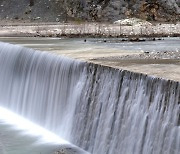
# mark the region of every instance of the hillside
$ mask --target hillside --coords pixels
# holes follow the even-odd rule
[[[174,21],[180,21],[180,0],[17,0],[0,0],[0,19],[2,20],[24,22],[31,22],[35,21],[42,22],[51,22],[58,21],[62,22],[71,21],[103,21],[107,22],[108,21],[112,22],[121,19],[129,17],[136,17],[150,21],[159,21],[163,22]]]

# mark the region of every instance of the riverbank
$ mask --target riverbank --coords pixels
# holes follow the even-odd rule
[[[141,37],[166,37],[171,36],[176,37],[180,36],[180,23],[173,24],[163,23],[156,23],[149,25],[145,24],[127,25],[116,24],[98,23],[47,23],[49,24],[43,23],[30,23],[25,24],[11,23],[10,24],[2,23],[0,26],[1,27],[0,34],[1,37],[11,37],[15,36],[24,37],[59,37],[80,38],[84,38],[95,37],[93,38],[103,37],[108,38],[113,37],[132,38],[132,41],[139,41],[140,36]]]

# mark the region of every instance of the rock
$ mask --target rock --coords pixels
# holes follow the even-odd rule
[[[37,17],[33,18],[33,20],[38,20],[42,18],[40,17]]]
[[[27,9],[29,10],[25,11],[25,14],[30,14],[31,13],[31,9]]]
[[[15,16],[14,19],[18,20],[20,18],[17,16]]]
[[[56,22],[59,22],[61,20],[58,18],[56,18]]]
[[[149,51],[144,51],[145,54],[149,54]]]
[[[48,21],[55,22],[57,16],[60,21],[76,20],[100,21],[114,22],[119,20],[124,19],[135,17],[146,20],[151,21],[180,21],[180,1],[178,0],[137,0],[78,0],[42,0],[34,1],[36,0],[31,0],[33,6],[29,6],[30,1],[25,0],[21,0],[21,6],[19,1],[6,0],[1,0],[0,5],[0,19],[4,19],[7,15],[11,18],[14,18],[14,15],[18,14],[19,18],[23,17],[28,19],[22,15],[31,13],[31,18],[35,17],[34,20],[38,20],[37,15],[41,18],[42,21]],[[28,10],[32,8],[32,12]],[[58,17],[59,13],[62,16]],[[128,23],[131,24],[133,23]]]
[[[128,19],[124,19],[115,21],[114,24],[117,24],[129,26],[132,26],[139,25],[137,26],[142,25],[152,25],[150,22],[136,18],[130,18]]]

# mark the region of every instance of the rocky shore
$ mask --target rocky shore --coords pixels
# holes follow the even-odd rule
[[[75,37],[73,38],[80,37],[113,37],[132,38],[131,41],[140,41],[142,40],[138,38],[140,37],[155,37],[180,36],[180,23],[175,24],[159,23],[149,24],[151,25],[143,24],[138,24],[126,25],[118,24],[94,23],[90,23],[86,22],[88,23],[83,23],[79,24],[75,23],[69,23],[65,24],[61,23],[51,23],[45,24],[47,23],[25,24],[20,24],[16,23],[10,24],[1,24],[0,36],[13,36],[34,37]],[[127,41],[125,40],[127,39],[123,40],[121,41]]]
[[[178,51],[170,51],[152,52],[144,51],[144,53],[140,54],[127,55],[123,55],[118,57],[117,56],[103,57],[91,59],[92,60],[97,61],[95,60],[106,61],[110,61],[131,60],[148,60],[152,59],[157,60],[180,60],[180,50],[176,50]]]

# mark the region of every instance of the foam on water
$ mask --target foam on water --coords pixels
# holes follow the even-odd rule
[[[52,154],[56,152],[54,151],[62,151],[66,153],[67,154],[86,154],[88,153],[72,144],[67,141],[66,141],[55,134],[28,120],[6,109],[2,107],[0,107],[0,153],[3,154],[27,154],[25,153],[38,154],[42,153],[45,154]]]
[[[14,129],[19,130],[21,130],[21,133],[38,137],[39,141],[36,143],[52,143],[50,142],[61,145],[66,144],[70,144],[70,143],[64,140],[55,134],[43,128],[20,116],[2,107],[0,107],[0,122],[6,124],[11,125]]]

